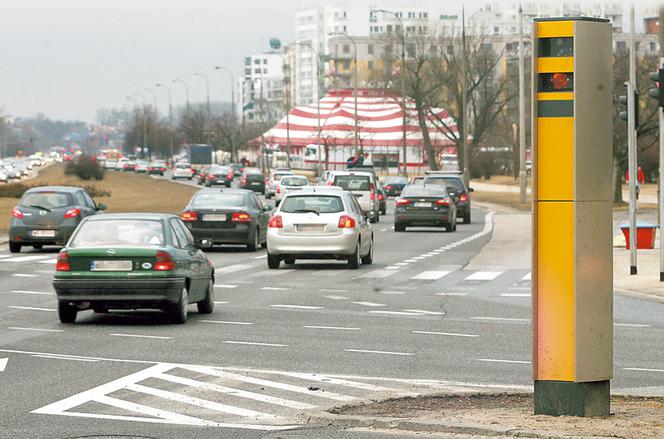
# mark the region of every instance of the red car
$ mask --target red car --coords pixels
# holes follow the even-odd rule
[[[163,176],[167,168],[166,166],[166,162],[163,160],[155,160],[151,162],[150,161],[148,168],[148,174],[154,174],[158,175]]]

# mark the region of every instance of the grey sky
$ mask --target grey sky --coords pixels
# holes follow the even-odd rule
[[[294,13],[300,5],[316,5],[317,0],[0,0],[0,111],[19,116],[28,116],[41,112],[54,119],[80,119],[93,122],[96,109],[103,107],[122,107],[128,94],[154,86],[156,82],[166,82],[173,87],[174,104],[184,103],[184,92],[181,85],[169,83],[174,76],[185,79],[189,84],[192,101],[204,101],[205,87],[202,78],[190,75],[195,71],[206,73],[210,77],[212,100],[228,100],[230,96],[229,77],[213,69],[213,65],[225,65],[239,75],[242,70],[243,57],[267,48],[270,36],[280,37],[285,44],[292,40],[294,31]],[[459,13],[460,2],[448,0],[423,0],[438,10],[449,8],[449,13]],[[481,0],[466,0],[468,11],[473,11],[485,2]],[[157,88],[161,109],[166,109],[166,92]]]

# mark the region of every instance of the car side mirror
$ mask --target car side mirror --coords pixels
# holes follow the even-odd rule
[[[97,211],[103,211],[107,209],[107,205],[103,204],[104,203],[101,203],[97,204]]]
[[[213,245],[211,240],[207,239],[203,239],[199,241],[198,246],[199,249],[208,249],[212,248]]]

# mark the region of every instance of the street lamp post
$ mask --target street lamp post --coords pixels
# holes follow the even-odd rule
[[[400,67],[401,81],[402,109],[402,151],[404,163],[403,172],[404,177],[408,177],[407,166],[407,110],[406,87],[406,62],[405,39],[405,28],[402,19],[397,13],[383,9],[377,9],[372,12],[380,12],[389,14],[393,16],[398,20],[401,32],[400,31],[401,47],[401,69]]]
[[[275,49],[275,53],[281,57],[284,65],[288,65],[288,69],[284,79],[287,86],[285,91],[286,101],[286,125],[287,123],[286,132],[286,144],[287,164],[287,168],[291,169],[290,168],[291,145],[290,142],[290,120],[289,116],[290,110],[290,97],[291,75],[291,69],[282,53],[276,52],[276,51],[281,44],[278,39],[272,37],[271,42],[277,44],[273,48]],[[261,88],[262,86],[262,81],[261,82]]]
[[[204,79],[206,86],[206,108],[207,112],[206,123],[207,143],[210,144],[211,135],[210,131],[211,131],[211,119],[210,96],[210,92],[209,81],[206,75],[199,72],[194,72],[193,75],[198,76]]]
[[[229,68],[222,66],[215,66],[215,70],[221,70],[225,71],[230,75],[231,81],[231,113],[232,121],[231,148],[231,162],[237,162],[236,152],[235,135],[235,131],[237,119],[235,111],[235,78],[233,72]]]
[[[299,44],[301,44],[309,48],[313,52],[316,57],[316,81],[317,91],[316,95],[317,103],[316,101],[317,111],[317,146],[318,168],[318,174],[322,173],[321,172],[321,134],[320,111],[320,100],[321,98],[320,93],[321,89],[320,84],[320,56],[317,50],[315,50],[310,42],[304,42]]]
[[[170,87],[166,85],[161,83],[157,83],[155,87],[162,87],[167,91],[168,95],[168,104],[169,124],[171,132],[169,138],[169,158],[171,158],[173,154],[173,146],[174,140],[173,142],[174,132],[173,120],[172,109],[172,95]]]
[[[186,98],[185,121],[185,127],[186,131],[188,131],[190,122],[190,108],[189,89],[187,84],[184,80],[177,78],[173,78],[172,82],[181,84],[184,86]],[[185,134],[188,135],[188,133]]]
[[[152,94],[153,98],[154,108],[154,115],[155,119],[153,129],[153,133],[154,141],[153,148],[149,148],[148,151],[150,152],[154,149],[156,150],[158,142],[157,121],[158,116],[157,113],[157,95],[155,91],[149,88],[145,88],[145,92],[146,91]],[[145,154],[145,151],[142,152]]]
[[[353,44],[354,50],[354,85],[353,89],[354,107],[354,126],[355,130],[354,143],[355,156],[357,157],[360,152],[358,147],[359,141],[358,116],[358,69],[357,46],[356,41],[352,37],[347,34],[343,33],[341,35],[348,39]]]

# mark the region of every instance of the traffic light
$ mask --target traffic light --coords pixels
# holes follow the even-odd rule
[[[664,91],[662,88],[664,85],[664,69],[661,68],[656,71],[649,73],[649,78],[655,82],[654,87],[649,89],[648,95],[658,100],[658,106],[664,108]]]
[[[618,104],[624,106],[618,114],[618,116],[621,120],[628,121],[628,99],[627,95],[622,95],[618,97]],[[639,129],[639,92],[635,90],[634,94],[635,108],[635,129]]]

